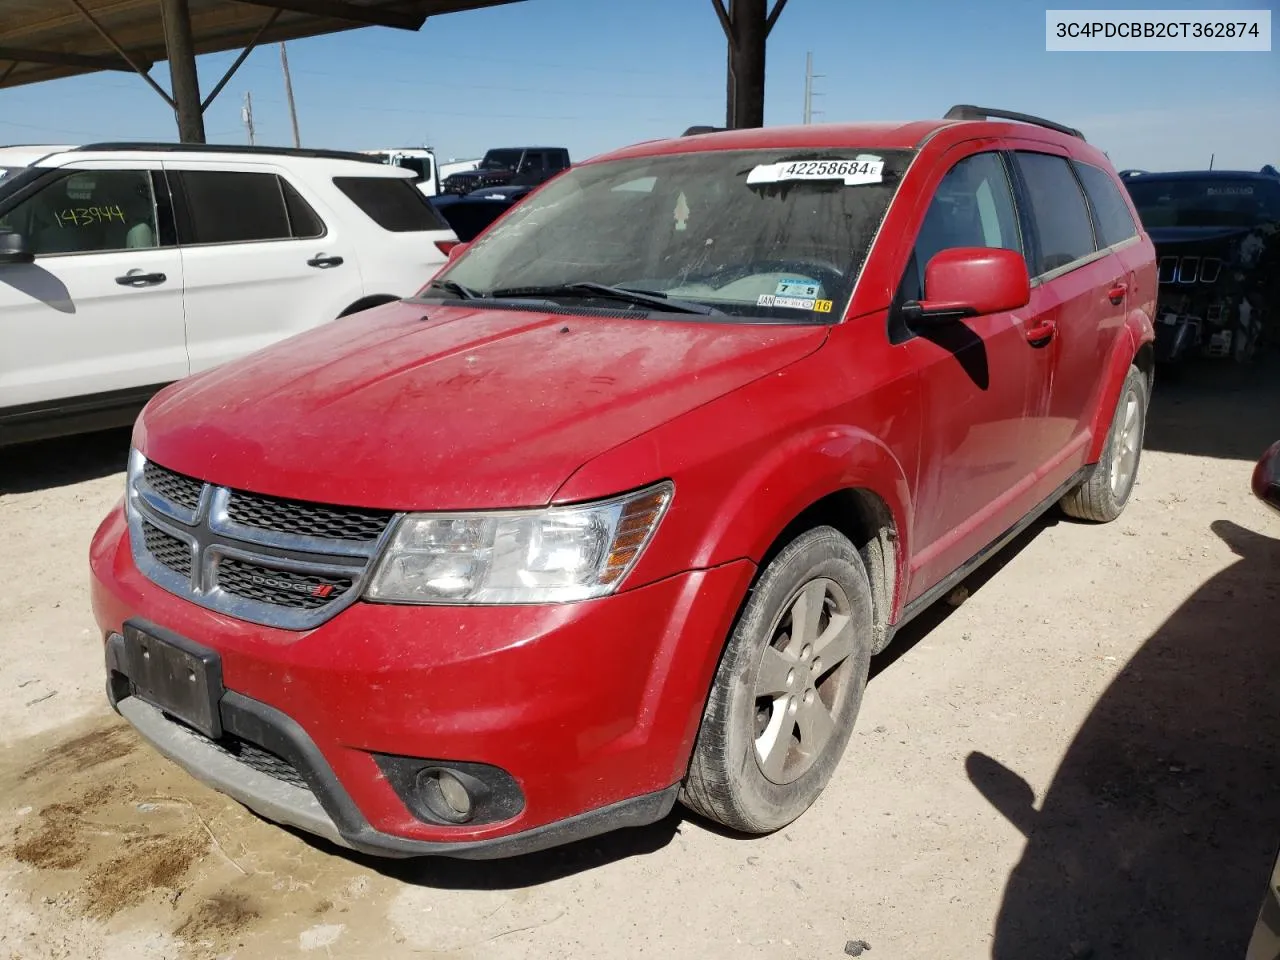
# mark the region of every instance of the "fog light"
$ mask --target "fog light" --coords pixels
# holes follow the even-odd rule
[[[448,770],[440,768],[426,768],[418,774],[418,786],[423,799],[433,814],[446,821],[456,823],[464,823],[473,816],[473,801],[467,788],[458,777]]]

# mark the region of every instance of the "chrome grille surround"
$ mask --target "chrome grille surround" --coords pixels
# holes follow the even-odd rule
[[[202,482],[151,464],[136,450],[129,455],[126,504],[132,556],[140,572],[163,589],[212,610],[255,623],[294,631],[314,628],[358,600],[376,560],[395,527],[399,515],[388,513],[385,528],[374,538],[359,541],[285,532],[238,524],[231,519],[231,504],[240,491]],[[279,573],[279,578],[266,577],[261,589],[245,590],[243,583],[231,584],[235,591],[220,586],[219,570],[225,560],[242,576],[248,567]],[[325,583],[347,585],[324,596],[299,593],[296,584],[313,581],[322,588]],[[173,540],[187,545],[191,552],[190,573],[185,575],[175,556]],[[168,498],[176,490],[185,493],[197,482],[200,490],[195,506]],[[326,518],[342,513],[345,508],[314,504],[315,515]],[[289,501],[292,510],[305,513],[310,504]],[[349,513],[366,517],[372,512],[353,509]],[[153,554],[147,541],[154,547],[163,542],[164,548]],[[323,529],[323,525],[301,524],[307,529]]]

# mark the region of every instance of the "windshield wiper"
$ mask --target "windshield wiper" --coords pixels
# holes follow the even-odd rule
[[[644,291],[586,281],[558,285],[522,286],[495,289],[487,295],[492,298],[555,297],[607,298],[634,304],[648,306],[669,312],[705,315],[718,314],[722,312],[708,306],[670,298],[665,294],[655,291]]]
[[[440,289],[453,294],[460,299],[465,300],[482,299],[482,295],[468,287],[454,281],[443,279],[431,281],[428,286],[432,288]]]

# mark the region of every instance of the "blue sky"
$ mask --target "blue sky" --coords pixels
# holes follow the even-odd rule
[[[477,156],[490,146],[537,142],[564,145],[579,159],[634,141],[672,135],[693,124],[724,122],[725,42],[709,0],[528,0],[508,6],[430,19],[419,33],[373,28],[292,42],[288,49],[303,145],[350,148],[432,144],[443,158]],[[1280,47],[1268,53],[1049,53],[1044,50],[1045,6],[1013,0],[960,4],[921,0],[875,3],[858,0],[791,0],[769,40],[766,124],[798,123],[802,116],[805,54],[815,55],[817,122],[940,116],[955,101],[1034,112],[1079,127],[1121,167],[1164,169],[1204,166],[1215,152],[1215,166],[1255,169],[1267,162],[1280,165]],[[137,77],[113,72],[0,91],[0,143],[79,142],[96,139],[173,139],[177,132],[169,108]],[[205,116],[210,142],[247,143],[240,112],[246,91],[252,94],[258,143],[290,144],[291,138],[277,45],[254,51]],[[199,58],[202,90],[209,91],[236,54],[232,52]],[[1258,3],[1166,2],[1158,8],[1238,8]],[[168,85],[162,64],[152,74]]]

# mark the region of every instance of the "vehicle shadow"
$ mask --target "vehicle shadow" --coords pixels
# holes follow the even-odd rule
[[[1226,360],[1195,362],[1168,371],[1158,367],[1144,442],[1144,449],[1218,458],[1256,461],[1280,435],[1280,350],[1261,354],[1255,363],[1242,365]]]
[[[126,470],[132,428],[126,427],[105,431],[23,444],[0,448],[0,495],[30,492],[64,486],[111,475]]]
[[[966,760],[968,776],[983,796],[1029,839],[1023,856],[1009,877],[995,929],[994,959],[1241,957],[1267,886],[1280,834],[1280,591],[1280,541],[1221,520],[1211,528],[1241,559],[1205,583],[1148,639],[1103,694],[1076,735],[1038,808],[1030,784],[995,758],[974,752]]]

